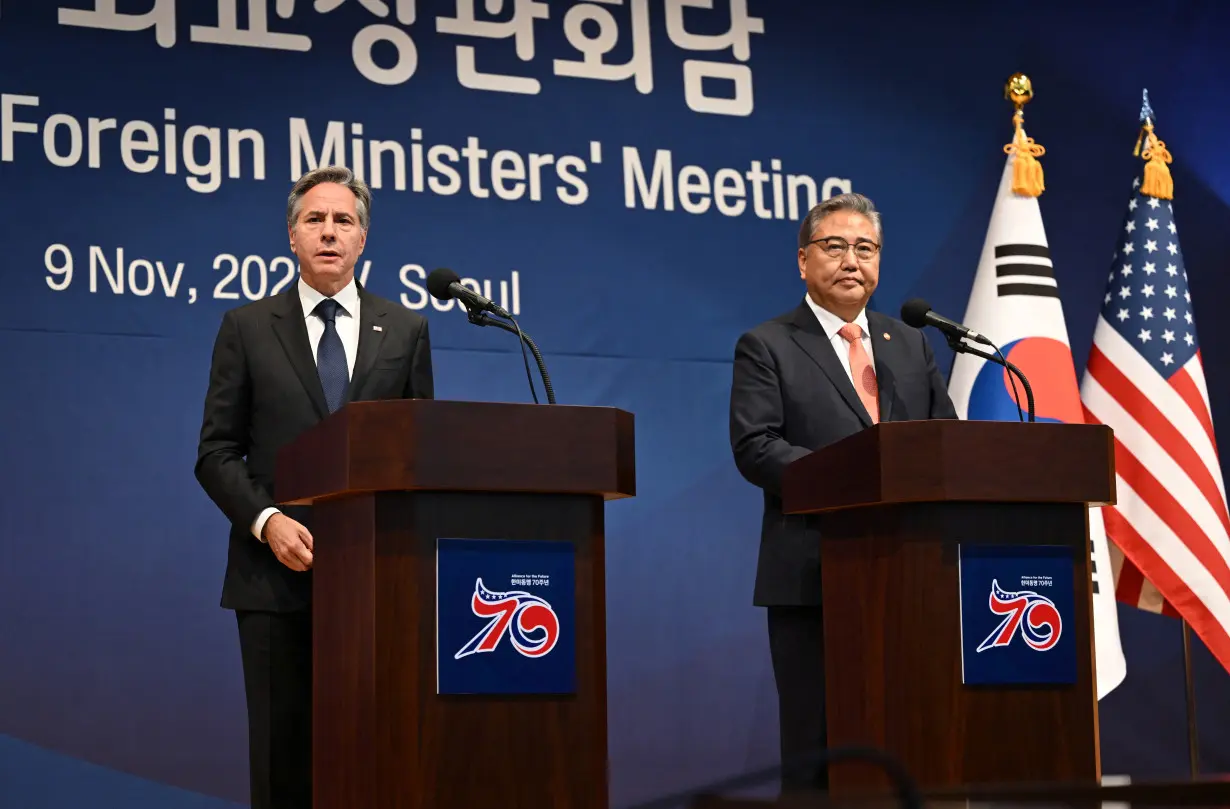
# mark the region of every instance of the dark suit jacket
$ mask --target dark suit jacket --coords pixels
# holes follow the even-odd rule
[[[870,426],[871,421],[820,322],[805,301],[794,310],[758,326],[741,336],[735,349],[730,407],[730,439],[736,464],[743,477],[763,490],[764,508],[759,557],[753,599],[756,605],[820,605],[819,537],[813,517],[782,514],[780,488],[783,469],[794,460]],[[880,393],[880,421],[898,421],[957,417],[928,342],[920,331],[884,314],[867,312],[873,357]]]
[[[296,283],[284,293],[228,311],[223,318],[214,347],[195,474],[207,494],[231,522],[228,559],[222,594],[223,608],[288,612],[309,606],[311,573],[290,571],[251,531],[252,522],[264,509],[273,505],[273,477],[276,451],[329,414],[311,348]],[[359,288],[360,314],[358,350],[347,401],[405,398],[434,398],[428,322],[423,316]],[[311,530],[310,507],[288,507],[281,510]]]

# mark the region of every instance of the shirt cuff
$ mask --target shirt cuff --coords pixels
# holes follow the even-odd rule
[[[254,521],[251,529],[254,536],[264,544],[265,541],[262,535],[263,529],[265,524],[272,515],[276,513],[280,513],[279,509],[271,507],[262,511]]]

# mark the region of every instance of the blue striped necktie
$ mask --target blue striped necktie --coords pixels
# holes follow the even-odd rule
[[[324,331],[317,349],[317,362],[318,372],[330,414],[341,407],[349,381],[348,365],[344,347],[337,330],[335,320],[339,311],[345,311],[341,305],[332,299],[325,299],[316,306],[315,312],[324,322]]]

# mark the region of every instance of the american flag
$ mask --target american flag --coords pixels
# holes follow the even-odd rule
[[[1112,263],[1081,391],[1086,420],[1113,428],[1117,477],[1117,505],[1102,509],[1107,534],[1117,552],[1117,599],[1148,610],[1182,616],[1228,670],[1230,657],[1230,523],[1188,281],[1171,201],[1142,193],[1141,178],[1137,177]]]

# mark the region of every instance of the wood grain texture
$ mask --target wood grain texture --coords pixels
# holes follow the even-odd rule
[[[1098,776],[1090,601],[1090,576],[1085,529],[1085,508],[1078,504],[915,504],[825,514],[819,520],[825,617],[826,697],[830,747],[874,745],[895,755],[923,787],[977,784],[1095,780]],[[958,544],[1065,545],[1071,549],[1076,591],[1074,622],[1064,630],[1075,632],[1077,679],[1072,686],[966,686],[962,684]],[[833,793],[888,784],[873,768],[842,765],[831,770]]]
[[[786,513],[811,513],[819,530],[825,635],[827,721],[830,747],[873,745],[896,756],[922,787],[964,787],[977,784],[1095,782],[1100,776],[1087,505],[1114,503],[1113,436],[1104,426],[953,421],[883,423],[816,452],[788,467],[782,485]],[[1075,616],[1067,630],[1075,634],[1078,679],[1072,686],[964,686],[961,675],[961,629],[958,545],[1061,545],[1070,549],[1074,575]],[[830,769],[830,786],[835,797],[888,787],[882,772],[869,766],[843,764]]]
[[[379,711],[376,659],[382,644],[373,621],[377,571],[374,538],[376,496],[366,495],[320,503],[314,510],[313,629],[313,771],[315,807],[376,806],[376,779],[377,741],[373,732]]]
[[[315,809],[439,809],[497,804],[504,809],[606,809],[607,757],[604,501],[635,495],[635,443],[632,414],[610,408],[522,405],[471,402],[394,400],[352,403],[303,434],[278,454],[275,493],[279,504],[310,505],[313,515],[313,773]],[[436,692],[436,539],[473,538],[558,541],[576,546],[576,694],[561,696],[517,695],[440,696]]]
[[[607,804],[607,732],[605,656],[604,510],[601,496],[444,492],[390,492],[324,501],[313,507],[323,513],[327,533],[317,536],[316,580],[325,582],[314,598],[317,647],[314,712],[315,809],[351,809],[358,806],[417,809],[486,805],[494,800],[508,808],[603,809]],[[441,695],[436,694],[435,542],[442,537],[547,540],[573,543],[576,549],[577,693],[569,696]]]
[[[1093,505],[1112,505],[1116,501],[1112,430],[1104,425],[938,420],[909,422],[883,422],[822,449],[788,466],[783,476],[783,500],[788,512],[803,513],[886,503],[960,501],[1007,502],[1078,502]],[[842,475],[831,474],[833,469],[843,469]]]
[[[278,453],[275,472],[275,500],[284,505],[305,505],[322,498],[360,492],[408,490],[466,491],[505,491],[597,494],[608,500],[635,496],[634,421],[632,414],[613,408],[428,400],[389,400],[351,403],[301,435]]]

